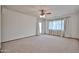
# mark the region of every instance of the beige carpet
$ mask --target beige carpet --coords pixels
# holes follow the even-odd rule
[[[63,38],[55,36],[46,35],[42,35],[40,36],[36,36],[22,39],[19,39],[17,40],[4,43],[3,44],[2,50],[3,49],[5,53],[28,53],[26,52],[31,53],[57,53],[61,52],[59,53],[70,52],[79,52],[79,41],[75,39],[71,39]]]

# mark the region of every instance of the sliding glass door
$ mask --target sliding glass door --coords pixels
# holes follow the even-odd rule
[[[48,28],[49,34],[54,35],[63,35],[64,29],[64,20],[55,20],[53,21],[49,21],[48,26]]]

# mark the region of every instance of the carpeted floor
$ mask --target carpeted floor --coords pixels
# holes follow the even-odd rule
[[[71,53],[76,52],[78,53],[79,51],[79,41],[75,39],[69,39],[55,36],[46,35],[42,35],[40,36],[35,36],[27,38],[20,39],[13,41],[7,42],[2,44],[3,47],[2,48],[5,54],[6,53],[64,53],[71,52],[69,53],[73,52]]]

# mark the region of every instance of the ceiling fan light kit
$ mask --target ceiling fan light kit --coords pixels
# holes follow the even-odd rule
[[[45,18],[45,15],[40,15],[40,18]]]

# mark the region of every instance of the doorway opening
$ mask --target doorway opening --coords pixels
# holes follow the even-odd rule
[[[39,34],[42,34],[42,24],[43,23],[39,22]]]

